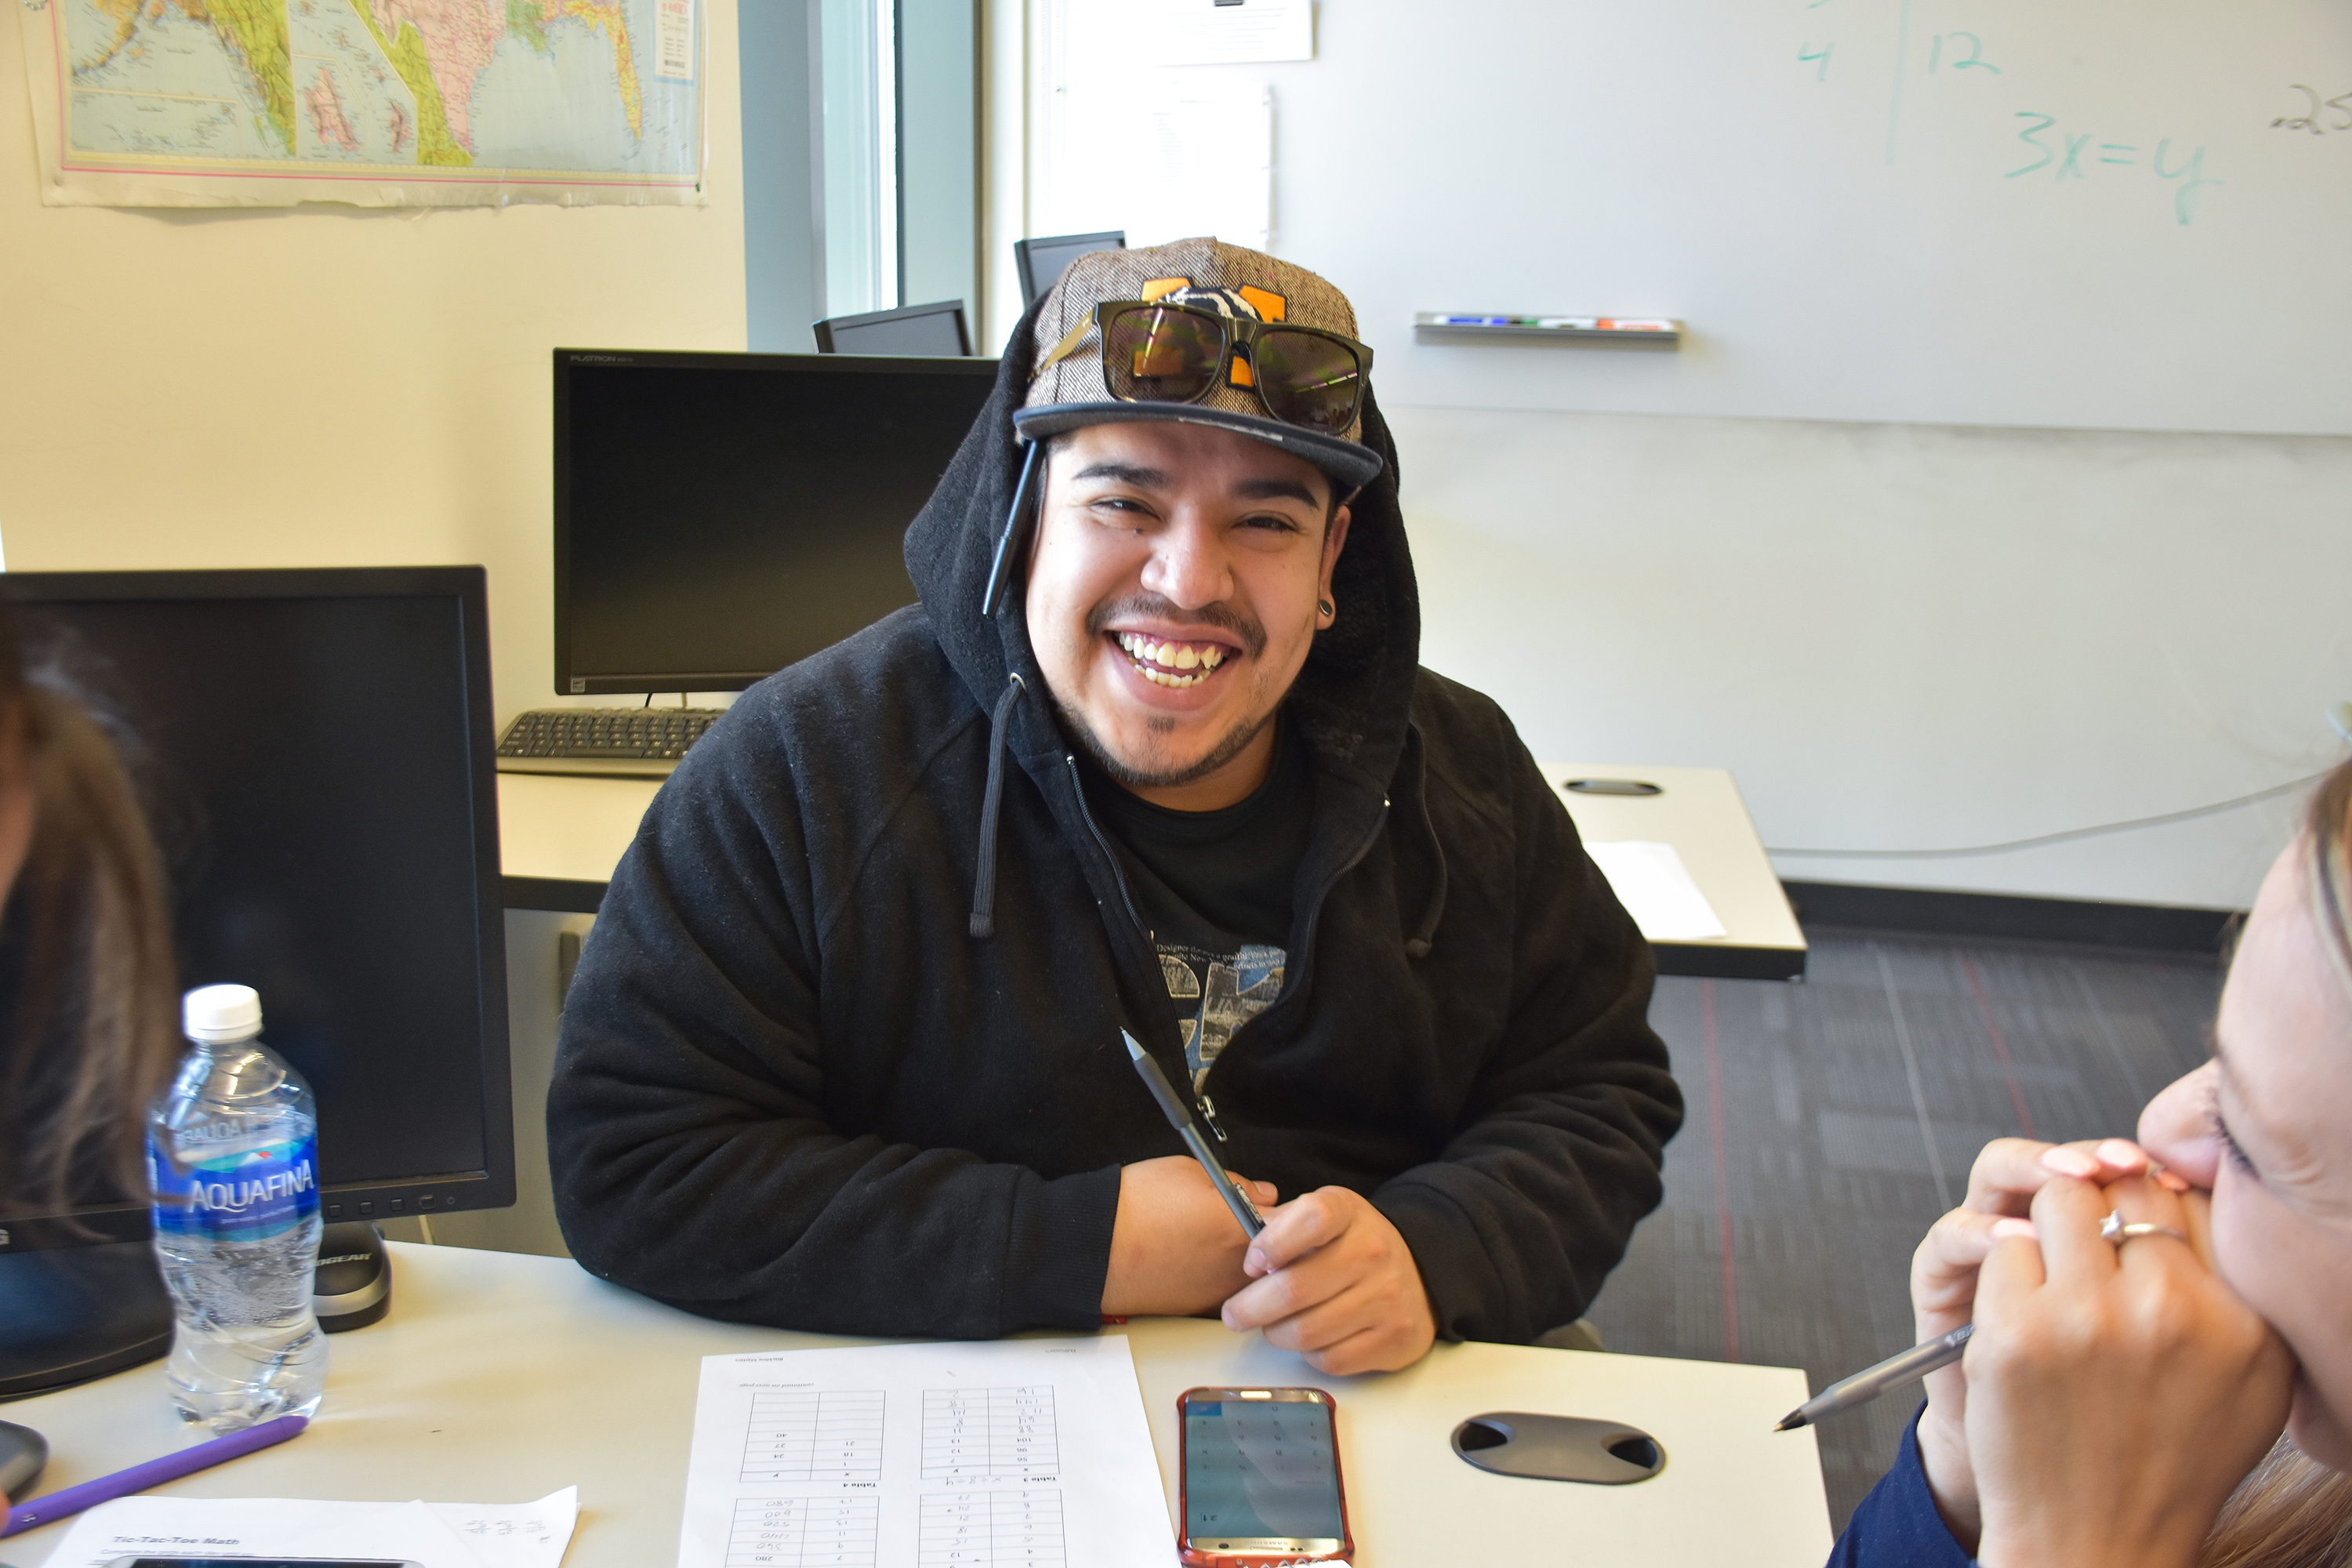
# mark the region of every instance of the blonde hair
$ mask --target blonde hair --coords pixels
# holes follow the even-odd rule
[[[2305,1455],[2283,1436],[2263,1460],[2242,1481],[2220,1513],[2198,1559],[2199,1568],[2344,1568],[2352,1562],[2352,1477],[2329,1469]]]
[[[2199,1558],[2200,1568],[2352,1568],[2352,1477],[2319,1465],[2283,1436],[2263,1460],[2242,1481],[2218,1517]],[[2313,795],[2300,842],[2301,865],[2311,914],[2339,977],[2352,991],[2352,762],[2329,773]]]
[[[2339,978],[2352,990],[2352,761],[2330,772],[2315,791],[2307,812],[2303,837],[2304,877],[2315,928],[2329,940],[2327,945]]]

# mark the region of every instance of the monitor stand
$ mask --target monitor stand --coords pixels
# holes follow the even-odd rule
[[[173,1314],[150,1242],[144,1239],[0,1255],[0,1400],[15,1399],[75,1385],[163,1356],[171,1346]]]

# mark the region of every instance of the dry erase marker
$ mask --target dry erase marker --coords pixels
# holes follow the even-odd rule
[[[108,1501],[131,1496],[222,1462],[291,1438],[306,1428],[308,1417],[290,1414],[129,1468],[30,1500],[9,1510],[0,1537],[20,1533]]]
[[[1122,1029],[1122,1037],[1132,1060],[1168,1119],[1207,1173],[1246,1234],[1255,1238],[1265,1227],[1265,1221],[1258,1210],[1223,1167],[1159,1068],[1130,1034]]]
[[[1971,1323],[1907,1350],[1835,1384],[1784,1418],[1774,1430],[1786,1430],[1812,1424],[1822,1418],[1871,1402],[1885,1393],[1960,1360],[1974,1328]]]

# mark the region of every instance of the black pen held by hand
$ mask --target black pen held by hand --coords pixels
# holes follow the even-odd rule
[[[1972,1322],[1901,1352],[1835,1384],[1786,1416],[1774,1430],[1786,1430],[1811,1425],[1826,1416],[1862,1405],[1894,1389],[1959,1360],[1973,1331]]]
[[[1253,1238],[1263,1231],[1265,1221],[1246,1194],[1227,1173],[1193,1121],[1187,1107],[1176,1094],[1156,1063],[1130,1034],[1122,1029],[1122,1037],[1131,1059],[1170,1122],[1183,1140],[1191,1152],[1206,1172],[1245,1233]]]

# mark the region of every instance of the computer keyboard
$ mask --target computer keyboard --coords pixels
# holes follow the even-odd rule
[[[726,711],[722,709],[629,708],[625,709],[563,709],[525,711],[511,721],[497,746],[497,767],[503,772],[667,776],[691,745]]]

